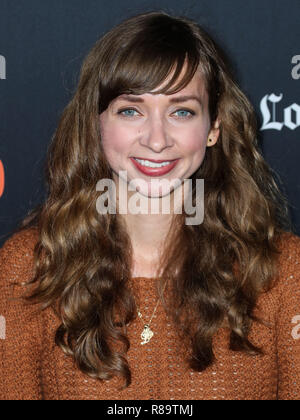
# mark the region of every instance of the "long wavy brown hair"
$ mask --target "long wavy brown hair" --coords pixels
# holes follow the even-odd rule
[[[173,77],[167,85],[156,93],[172,94],[184,88],[200,68],[208,94],[210,118],[212,125],[218,117],[221,122],[219,140],[215,146],[207,149],[204,161],[192,178],[205,180],[205,217],[201,225],[185,225],[185,211],[174,216],[160,261],[158,289],[165,307],[189,344],[191,352],[187,360],[189,367],[196,371],[203,371],[215,361],[211,340],[225,320],[230,330],[230,349],[256,355],[264,352],[249,341],[248,336],[253,322],[267,323],[253,314],[258,295],[272,287],[277,279],[281,234],[291,230],[289,211],[286,197],[280,190],[274,173],[263,158],[258,145],[257,122],[253,107],[234,79],[228,59],[207,32],[191,19],[158,11],[132,16],[109,31],[95,44],[83,63],[77,88],[62,115],[49,147],[46,167],[47,197],[44,202],[29,213],[20,225],[20,229],[32,227],[38,230],[38,241],[35,247],[35,275],[27,285],[37,284],[33,292],[26,299],[30,302],[40,302],[42,310],[53,306],[62,323],[56,332],[56,343],[67,354],[73,357],[79,369],[94,378],[106,380],[118,375],[125,379],[124,389],[131,384],[131,371],[126,356],[130,343],[126,333],[127,327],[137,316],[134,295],[130,287],[133,259],[131,240],[118,214],[100,215],[95,208],[99,195],[95,186],[100,179],[113,177],[102,148],[99,116],[117,96],[124,93],[141,94],[154,90],[165,81],[171,70],[175,69]],[[166,277],[171,285],[170,304],[168,305],[161,292]],[[188,64],[185,76],[176,84],[186,59]],[[123,351],[114,351],[113,343],[122,343]]]

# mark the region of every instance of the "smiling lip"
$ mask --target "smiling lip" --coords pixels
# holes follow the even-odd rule
[[[168,165],[164,166],[160,168],[152,168],[141,165],[140,163],[133,158],[130,158],[133,163],[138,170],[144,174],[148,176],[161,176],[166,174],[170,172],[177,164],[179,160],[179,159],[174,160],[170,161],[164,160],[154,160],[146,159],[148,160],[152,162],[159,163],[168,162],[172,162]],[[145,159],[141,159],[144,160],[146,160]],[[139,159],[141,158],[136,158]]]
[[[147,157],[147,159],[140,157],[136,157],[136,156],[133,158],[141,160],[148,161],[156,163],[170,162],[174,162],[175,160],[179,160],[177,159],[172,159],[174,160],[170,159],[160,160],[148,159]]]

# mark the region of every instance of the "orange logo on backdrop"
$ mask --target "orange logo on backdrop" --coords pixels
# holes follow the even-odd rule
[[[2,197],[4,191],[5,183],[5,176],[4,167],[2,162],[0,159],[0,197]]]

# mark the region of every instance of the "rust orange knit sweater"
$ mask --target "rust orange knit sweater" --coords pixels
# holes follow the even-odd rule
[[[132,374],[132,384],[124,391],[116,390],[124,381],[116,378],[102,383],[85,375],[75,367],[72,359],[64,354],[54,343],[54,333],[60,322],[49,308],[37,315],[34,306],[25,306],[21,300],[10,300],[25,291],[23,284],[32,274],[33,248],[37,236],[32,229],[11,236],[0,250],[0,399],[91,400],[219,400],[295,400],[300,399],[300,238],[293,234],[285,234],[282,249],[280,282],[270,291],[261,295],[257,303],[257,310],[263,310],[264,318],[271,322],[272,328],[253,323],[249,340],[265,350],[265,356],[252,356],[228,350],[229,329],[225,327],[220,329],[213,342],[216,362],[204,372],[193,372],[185,366],[182,356],[182,345],[176,338],[176,333],[163,308],[159,305],[151,324],[154,335],[149,343],[142,345],[140,335],[144,324],[139,317],[129,327],[128,335],[131,345],[127,355]],[[157,301],[155,279],[139,277],[133,279],[143,319],[149,321]]]

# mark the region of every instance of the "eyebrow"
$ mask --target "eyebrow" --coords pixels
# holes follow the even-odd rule
[[[200,105],[202,108],[202,103],[201,99],[197,96],[193,95],[186,95],[184,96],[183,96],[172,98],[168,101],[171,103],[178,103],[185,102],[191,100],[197,101]],[[146,102],[141,98],[137,96],[127,95],[123,95],[119,97],[118,100],[126,100],[130,102],[137,103],[142,103]]]

